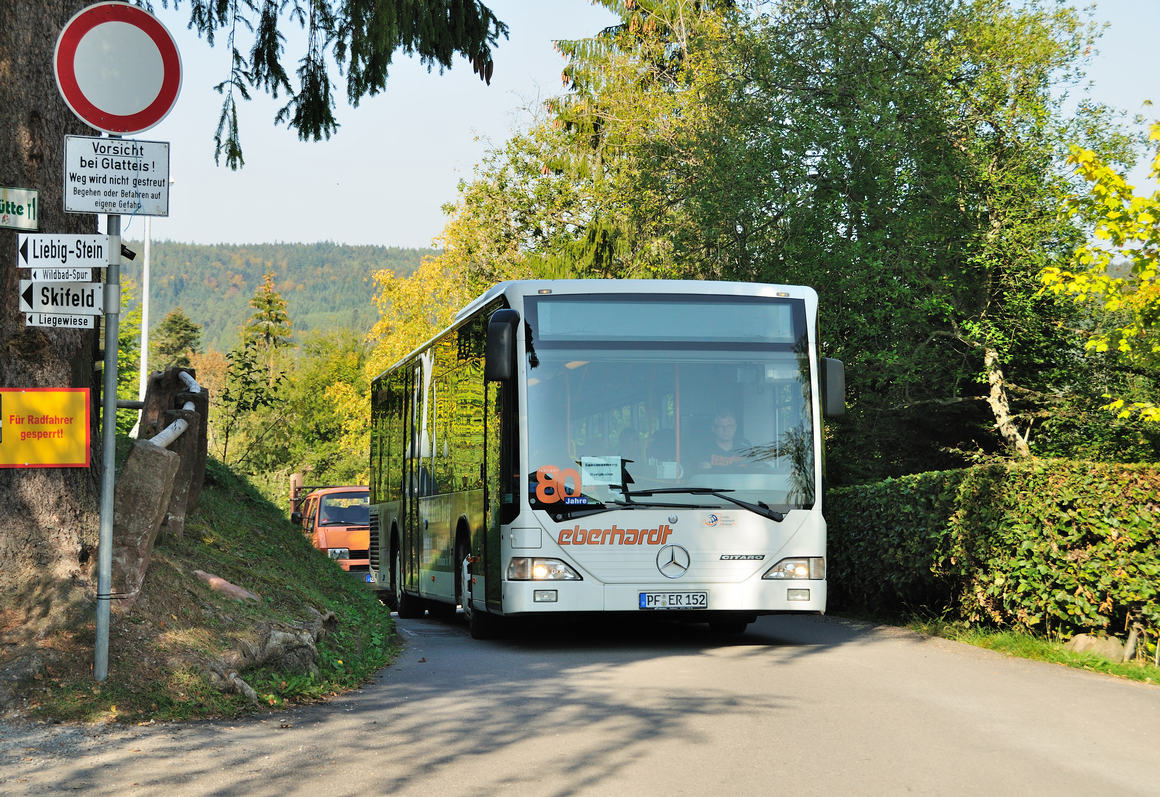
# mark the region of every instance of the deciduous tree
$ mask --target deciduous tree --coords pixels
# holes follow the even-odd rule
[[[1092,311],[1097,324],[1084,345],[1089,352],[1111,354],[1129,375],[1135,394],[1111,396],[1107,407],[1122,419],[1136,416],[1149,423],[1160,424],[1160,240],[1160,188],[1148,196],[1137,195],[1126,179],[1089,148],[1073,147],[1070,159],[1089,186],[1087,192],[1070,196],[1067,207],[1073,217],[1092,221],[1092,237],[1077,248],[1072,262],[1066,267],[1048,266],[1041,276],[1048,291],[1069,296]],[[1151,179],[1160,179],[1160,144],[1152,161]],[[1160,123],[1151,126],[1151,141],[1160,143]]]
[[[226,353],[227,364],[225,386],[215,408],[211,408],[211,422],[215,427],[215,438],[219,443],[218,455],[223,463],[229,464],[241,458],[236,456],[230,460],[230,442],[236,442],[236,433],[248,429],[252,440],[255,414],[264,409],[277,408],[284,400],[281,390],[283,379],[281,374],[272,374],[263,361],[264,355],[254,339],[249,339],[236,349]]]
[[[1053,86],[1076,79],[1095,29],[1066,5],[995,0],[792,0],[770,3],[607,2],[622,21],[593,40],[560,43],[570,62],[564,72],[568,95],[552,102],[548,124],[525,137],[534,151],[505,150],[500,169],[492,162],[465,188],[448,229],[473,257],[499,250],[527,269],[562,260],[574,272],[602,276],[686,276],[811,284],[822,292],[822,332],[827,352],[848,361],[853,405],[831,472],[856,479],[954,464],[976,451],[1028,454],[1034,426],[1074,383],[1069,307],[1038,290],[1038,271],[1073,247],[1080,230],[1055,212],[1068,187],[1063,161],[1066,140],[1079,135],[1102,152],[1122,159],[1128,146],[1104,109],[1086,103],[1075,119],[1065,116]],[[569,202],[572,224],[547,237],[552,182],[566,180],[581,197]],[[467,223],[492,244],[476,241],[457,227]]]

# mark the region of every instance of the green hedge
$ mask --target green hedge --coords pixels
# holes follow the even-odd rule
[[[829,525],[829,590],[831,610],[877,614],[919,611],[942,615],[947,619],[1063,636],[1096,632],[1122,635],[1131,616],[1139,616],[1154,634],[1160,627],[1160,467],[1038,459],[1018,463],[985,465],[962,470],[918,474],[862,486],[836,488],[827,492],[825,512]]]

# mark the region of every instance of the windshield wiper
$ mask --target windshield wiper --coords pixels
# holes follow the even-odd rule
[[[614,506],[610,506],[593,498],[591,503],[579,504],[571,504],[549,510],[549,514],[558,522],[566,518],[578,518],[610,511],[621,502],[613,502]]]
[[[773,509],[763,502],[753,503],[727,495],[732,490],[722,490],[705,487],[673,488],[650,489],[635,491],[628,490],[621,485],[609,485],[624,496],[624,500],[614,499],[603,503],[575,504],[549,512],[558,523],[565,518],[578,518],[610,511],[614,508],[668,508],[687,509],[694,508],[687,504],[651,501],[638,501],[637,498],[669,494],[710,495],[777,522],[782,522],[787,515]]]
[[[763,502],[752,503],[725,494],[733,490],[722,490],[706,487],[668,488],[650,489],[631,491],[624,485],[620,485],[616,487],[624,495],[625,499],[621,504],[630,506],[634,504],[640,504],[635,499],[639,497],[648,497],[669,494],[710,495],[733,504],[779,523],[784,520],[786,514],[772,509]],[[651,504],[655,506],[677,507],[686,505],[674,504]]]

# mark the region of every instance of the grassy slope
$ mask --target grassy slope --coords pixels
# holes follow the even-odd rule
[[[188,519],[184,540],[159,540],[140,600],[128,614],[113,613],[108,680],[98,685],[91,677],[93,624],[43,643],[57,653],[25,694],[33,716],[79,721],[139,721],[215,716],[233,716],[288,702],[317,699],[358,685],[392,658],[394,637],[390,614],[368,590],[320,553],[287,521],[283,511],[260,496],[253,487],[216,462],[211,462],[198,508]],[[257,708],[240,695],[220,693],[205,679],[205,665],[255,637],[262,624],[307,626],[313,617],[310,608],[336,614],[337,629],[319,643],[319,676],[293,675],[261,669],[240,673],[263,699]],[[193,574],[196,569],[212,573],[260,595],[260,602],[238,601],[215,592]]]

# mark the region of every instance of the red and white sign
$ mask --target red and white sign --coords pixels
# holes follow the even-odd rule
[[[181,61],[175,42],[163,24],[148,12],[123,2],[103,2],[81,9],[63,28],[58,39],[54,56],[54,69],[59,90],[66,103],[80,119],[96,129],[115,135],[134,134],[153,127],[167,115],[175,103],[181,84]]]

